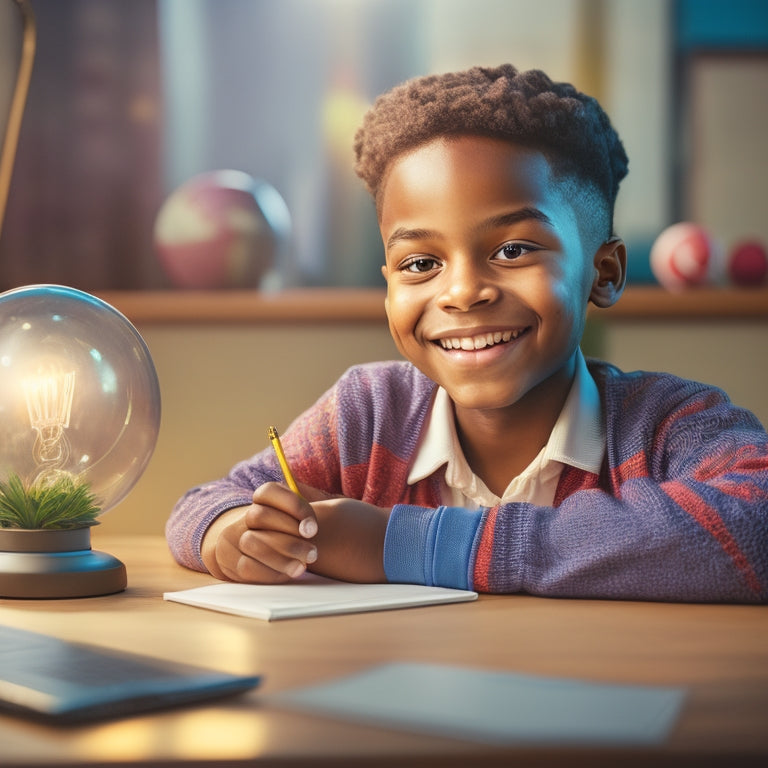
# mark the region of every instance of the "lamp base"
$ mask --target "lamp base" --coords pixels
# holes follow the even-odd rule
[[[90,528],[58,530],[0,529],[0,597],[9,598],[46,599],[84,597],[112,594],[124,590],[127,584],[125,565],[112,555],[92,550],[90,544]]]

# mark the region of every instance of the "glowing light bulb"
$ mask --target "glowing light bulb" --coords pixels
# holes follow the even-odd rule
[[[0,294],[0,482],[15,474],[28,486],[41,481],[49,482],[65,477],[87,485],[98,500],[102,514],[116,506],[128,493],[146,468],[156,443],[160,421],[160,391],[155,369],[147,346],[134,326],[117,310],[92,295],[62,286],[29,286]]]

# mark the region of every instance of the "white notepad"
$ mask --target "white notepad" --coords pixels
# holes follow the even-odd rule
[[[305,574],[302,578],[286,584],[276,585],[258,585],[223,582],[187,590],[163,593],[164,599],[197,607],[268,621],[291,618],[383,610],[476,600],[478,596],[474,591],[406,584],[357,584],[331,580],[312,574]]]

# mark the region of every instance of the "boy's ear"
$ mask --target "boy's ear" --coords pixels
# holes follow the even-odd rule
[[[595,277],[589,299],[592,303],[601,308],[607,308],[613,305],[619,298],[624,290],[626,279],[626,262],[627,256],[625,243],[619,238],[611,238],[600,246],[594,257]]]
[[[385,263],[381,268],[382,275],[387,283],[389,278],[389,271]],[[385,311],[388,318],[389,314],[389,292],[387,291],[385,295],[385,301],[384,303],[385,307]]]

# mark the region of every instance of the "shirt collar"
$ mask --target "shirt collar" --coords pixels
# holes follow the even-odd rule
[[[602,419],[599,391],[587,367],[583,354],[579,348],[576,357],[576,369],[574,379],[565,403],[541,456],[543,462],[556,461],[599,475],[605,449],[605,429]],[[466,464],[460,448],[455,428],[453,405],[447,393],[442,387],[438,388],[424,428],[424,434],[408,477],[408,483],[413,484],[431,475],[446,463],[453,472],[457,462]]]

